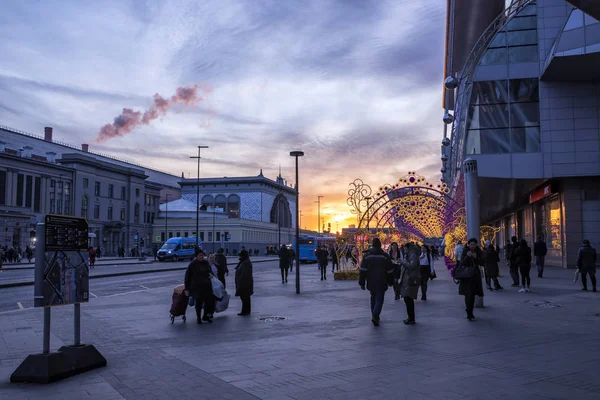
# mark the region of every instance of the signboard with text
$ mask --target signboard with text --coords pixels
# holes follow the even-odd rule
[[[530,204],[540,200],[553,194],[552,188],[552,184],[548,184],[543,187],[535,191],[530,194],[529,202]]]

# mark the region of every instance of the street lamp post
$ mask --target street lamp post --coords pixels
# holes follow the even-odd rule
[[[198,146],[198,156],[190,156],[190,158],[199,160],[197,162],[197,199],[196,204],[197,202],[196,209],[196,242],[195,244],[197,248],[199,245],[199,213],[200,207],[199,203],[200,185],[200,167],[201,153],[201,149],[208,149],[208,146]],[[214,225],[212,230],[214,231]],[[213,212],[214,214],[214,209]]]
[[[166,201],[165,202],[165,242],[169,241],[168,240],[168,201],[170,196],[171,198],[171,194],[166,193],[165,196]]]
[[[215,243],[216,239],[215,234],[215,221],[216,213],[215,215],[216,209],[214,202],[213,204],[213,218],[212,237],[212,252],[214,255],[215,251]]]
[[[320,233],[320,225],[321,221],[320,212],[321,198],[324,198],[324,196],[320,195],[318,197],[318,201],[314,202],[318,204],[318,219],[317,223],[318,233]]]
[[[295,249],[296,261],[295,259],[296,267],[296,293],[300,295],[300,276],[299,253],[299,238],[300,234],[299,213],[299,185],[298,162],[298,158],[304,156],[304,151],[291,151],[289,156],[295,157],[295,163],[296,185],[296,224],[295,245]]]

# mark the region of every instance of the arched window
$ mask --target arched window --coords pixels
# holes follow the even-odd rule
[[[288,200],[283,194],[279,194],[275,199],[272,206],[270,214],[270,222],[275,223],[284,228],[292,228],[292,221],[290,209]]]
[[[233,194],[228,197],[228,207],[227,209],[229,218],[240,218],[240,199],[238,195]]]
[[[139,203],[136,203],[134,207],[134,224],[139,224],[139,220],[140,208]]]
[[[222,209],[225,213],[227,204],[226,198],[224,195],[217,195],[215,199],[215,208]]]
[[[81,211],[81,216],[84,218],[88,218],[88,199],[87,195],[84,195],[82,198]]]
[[[214,199],[212,195],[206,195],[202,197],[201,205],[203,206],[210,207],[212,208],[214,205]]]

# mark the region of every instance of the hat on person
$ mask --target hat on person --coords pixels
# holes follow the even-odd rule
[[[588,239],[584,239],[586,240],[583,240],[583,244],[586,245],[590,245],[590,241]]]

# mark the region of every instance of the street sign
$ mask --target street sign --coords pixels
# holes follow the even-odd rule
[[[88,224],[86,219],[82,218],[53,215],[46,215],[45,220],[45,247],[46,251],[50,251],[59,250],[68,251],[87,250],[88,246]]]
[[[161,241],[161,236],[157,236],[155,238],[156,240],[154,241],[159,242]]]

